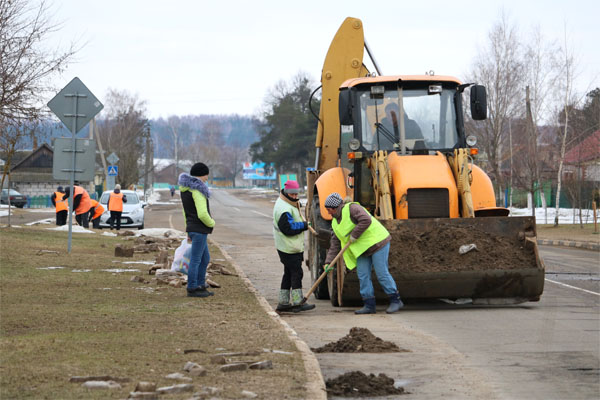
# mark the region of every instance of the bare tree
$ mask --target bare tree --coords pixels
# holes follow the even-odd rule
[[[507,121],[516,114],[519,102],[519,96],[522,79],[523,66],[520,53],[521,45],[517,36],[516,27],[511,24],[506,15],[502,13],[500,20],[494,25],[488,35],[489,41],[487,48],[480,50],[474,64],[469,80],[477,82],[486,86],[488,91],[488,119],[479,124],[478,133],[487,156],[490,169],[496,180],[498,187],[498,199],[503,200],[503,176],[501,172],[501,163],[507,156],[503,154],[503,146],[506,139]]]
[[[556,61],[555,56],[557,49],[555,43],[547,41],[542,34],[540,29],[537,25],[533,30],[530,38],[527,42],[524,59],[525,79],[527,83],[525,104],[527,121],[525,133],[527,137],[528,153],[528,173],[530,177],[529,187],[531,195],[535,197],[535,191],[539,189],[542,206],[547,216],[547,205],[544,191],[542,190],[541,171],[543,161],[540,157],[539,127],[544,119],[548,119],[551,115],[552,98],[551,92],[554,87]],[[532,215],[535,215],[535,202],[532,202]]]
[[[576,61],[568,42],[565,23],[564,32],[564,41],[560,50],[561,62],[561,66],[559,74],[559,79],[557,79],[557,87],[559,88],[561,99],[561,108],[563,113],[564,121],[562,128],[562,134],[560,152],[559,165],[557,175],[557,188],[554,226],[558,226],[559,222],[559,209],[562,180],[562,174],[564,162],[564,157],[566,150],[567,137],[569,130],[569,121],[571,106],[574,105],[574,99],[573,86],[575,74]]]
[[[65,50],[50,49],[44,45],[49,35],[61,27],[52,21],[47,3],[43,1],[34,4],[28,0],[0,0],[0,149],[6,158],[1,183],[3,185],[5,177],[10,169],[12,156],[26,134],[30,134],[30,128],[43,114],[42,98],[52,90],[50,80],[54,75],[63,71],[77,50],[73,43]]]
[[[98,123],[100,140],[108,153],[114,152],[119,158],[119,173],[118,180],[122,186],[128,186],[132,184],[137,184],[140,177],[140,171],[143,167],[145,139],[148,121],[146,117],[145,101],[139,100],[137,95],[132,95],[124,91],[110,90],[106,96],[105,117],[102,121]]]

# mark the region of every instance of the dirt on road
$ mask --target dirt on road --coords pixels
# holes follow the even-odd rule
[[[336,378],[332,379],[326,381],[328,396],[357,397],[370,397],[404,394],[405,392],[402,387],[395,388],[393,379],[382,373],[376,376],[372,374],[367,375],[359,371],[350,371]]]
[[[400,352],[409,351],[400,348],[394,343],[387,341],[385,341],[374,335],[368,328],[353,327],[347,335],[335,342],[329,343],[321,347],[312,349],[313,352],[318,353],[324,353],[328,352],[339,353],[377,353]]]

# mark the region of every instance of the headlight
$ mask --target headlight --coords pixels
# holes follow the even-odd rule
[[[468,146],[473,147],[477,142],[477,138],[473,135],[469,135],[468,137],[467,135],[466,141]]]
[[[354,151],[358,150],[360,146],[360,142],[358,139],[354,138],[353,138],[349,141],[348,146],[350,149],[350,150]]]

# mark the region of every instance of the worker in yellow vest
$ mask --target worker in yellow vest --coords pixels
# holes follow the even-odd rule
[[[96,200],[95,199],[91,199],[91,207],[89,213],[89,218],[92,222],[92,225],[94,229],[99,229],[100,219],[101,215],[103,214],[105,210],[103,206]]]
[[[56,225],[61,226],[66,225],[68,213],[68,207],[67,198],[64,190],[62,186],[58,186],[57,191],[52,194],[51,199],[52,203],[55,207],[56,213]]]
[[[116,230],[120,230],[121,222],[121,216],[123,209],[123,203],[127,203],[127,199],[121,191],[121,187],[118,183],[110,194],[108,202],[107,207],[110,212],[110,229],[112,230],[116,221]]]
[[[396,284],[388,269],[388,259],[391,237],[386,228],[363,207],[358,203],[354,202],[344,203],[340,195],[334,192],[327,197],[324,205],[327,211],[332,217],[331,225],[333,230],[329,249],[326,257],[325,264],[329,264],[349,240],[350,244],[343,257],[346,267],[351,270],[357,267],[357,273],[359,280],[360,293],[365,306],[354,314],[376,314],[376,307],[374,290],[371,278],[371,272],[373,268],[378,280],[385,293],[389,296],[390,304],[385,312],[390,313],[397,312],[403,305],[398,292]]]

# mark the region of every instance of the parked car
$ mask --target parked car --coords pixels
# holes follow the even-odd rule
[[[123,211],[121,217],[121,228],[133,228],[144,229],[144,208],[147,203],[142,202],[135,191],[127,190],[121,190],[121,192],[128,201],[123,203]],[[110,213],[107,206],[108,201],[111,191],[104,191],[100,199],[100,203],[105,207],[105,211],[100,218],[100,228],[110,228]]]
[[[10,195],[10,204],[15,206],[19,208],[23,208],[27,204],[27,200],[25,196],[15,190],[11,189],[2,189],[0,197],[0,204],[8,204]]]

